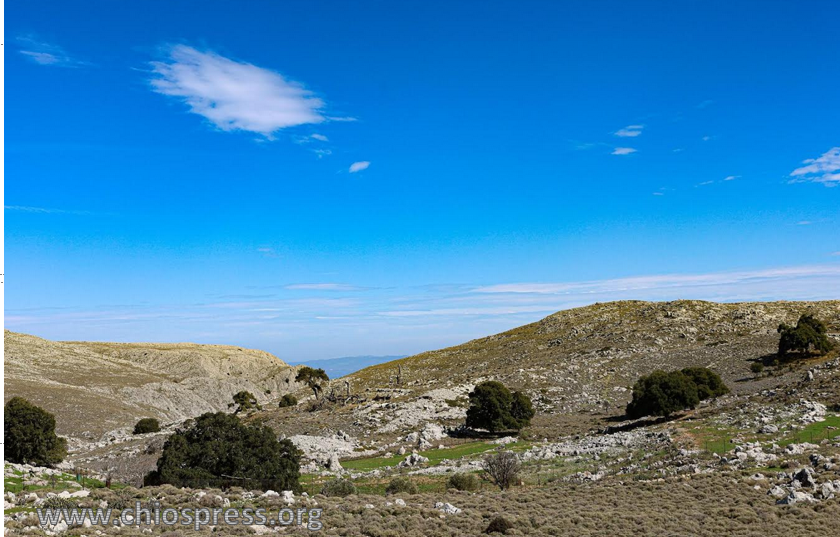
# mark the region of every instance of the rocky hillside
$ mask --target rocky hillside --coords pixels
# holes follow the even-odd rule
[[[22,396],[57,415],[57,432],[73,437],[96,440],[105,432],[132,426],[139,418],[153,416],[167,422],[178,421],[209,411],[225,410],[236,391],[248,390],[264,400],[273,399],[294,389],[295,369],[269,353],[229,346],[186,344],[136,344],[50,341],[28,335],[5,331],[5,397]]]
[[[800,315],[809,311],[828,324],[831,337],[840,342],[840,301],[802,302],[715,303],[700,301],[649,302],[623,300],[562,311],[531,324],[448,348],[424,353],[363,369],[333,384],[340,390],[346,378],[358,403],[321,412],[300,412],[290,419],[286,410],[268,412],[269,422],[284,434],[320,434],[340,429],[358,436],[388,437],[418,429],[429,421],[451,425],[464,421],[466,394],[479,381],[493,379],[527,392],[536,406],[535,435],[553,437],[598,425],[590,417],[620,415],[630,398],[630,388],[637,378],[656,369],[672,370],[692,366],[708,367],[717,371],[736,394],[748,394],[797,382],[802,373],[781,368],[771,376],[756,376],[749,370],[754,361],[771,359],[777,350],[779,337],[776,330],[780,322],[795,323]]]
[[[561,311],[532,324],[449,348],[423,353],[400,360],[367,368],[348,377],[360,390],[392,386],[398,365],[402,367],[403,387],[407,389],[456,386],[486,378],[498,379],[518,388],[542,393],[557,411],[570,411],[623,399],[619,395],[640,376],[656,369],[675,369],[690,366],[712,367],[732,383],[750,375],[749,367],[753,361],[776,352],[778,343],[777,326],[782,322],[794,323],[802,313],[811,312],[828,324],[833,337],[840,335],[840,301],[743,303],[723,304],[700,301],[677,301],[663,303],[620,301]]]

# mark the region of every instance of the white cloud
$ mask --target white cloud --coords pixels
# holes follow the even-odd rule
[[[806,165],[796,169],[790,174],[794,179],[790,182],[813,182],[820,183],[830,187],[840,185],[840,147],[834,147],[816,159],[808,159],[802,162]]]
[[[328,137],[324,135],[315,133],[317,134],[311,134],[310,138],[314,139],[319,141],[326,142],[328,141]]]
[[[814,223],[811,221],[806,220],[802,220],[797,222],[797,225],[802,226],[810,225]]]
[[[327,119],[319,112],[324,106],[324,102],[298,83],[288,80],[277,72],[247,63],[234,61],[211,51],[203,52],[184,45],[178,45],[171,48],[168,61],[151,63],[155,77],[150,81],[155,92],[179,98],[190,107],[190,111],[204,117],[220,129],[226,131],[245,131],[258,133],[272,140],[272,134],[282,129],[300,125],[321,123]]]
[[[614,133],[616,136],[623,137],[637,137],[642,133],[643,125],[630,125],[619,130]]]
[[[42,41],[31,35],[26,35],[16,38],[21,47],[20,53],[36,63],[42,65],[65,67],[80,67],[89,64],[71,57],[61,47]]]
[[[678,289],[687,294],[691,289],[700,288],[766,283],[807,278],[831,277],[836,285],[840,276],[840,265],[816,265],[765,269],[750,271],[738,271],[697,274],[674,274],[643,276],[591,281],[556,283],[518,283],[491,285],[473,289],[474,293],[540,294],[563,295],[609,294],[669,289]],[[830,296],[832,292],[827,292],[824,296]]]
[[[726,177],[722,180],[727,181],[732,181],[737,179],[741,177],[740,175],[731,175]]]
[[[627,147],[617,147],[612,151],[611,155],[628,155],[637,152],[637,150],[633,148]]]
[[[4,210],[29,213],[38,214],[59,214],[82,215],[89,215],[93,213],[87,211],[67,210],[28,206],[4,205]]]
[[[352,163],[349,168],[349,173],[356,173],[362,171],[366,169],[370,166],[370,161],[361,161]]]

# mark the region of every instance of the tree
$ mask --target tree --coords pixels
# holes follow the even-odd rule
[[[233,395],[233,404],[237,406],[235,413],[237,413],[253,409],[259,409],[261,408],[255,396],[247,391],[243,390]]]
[[[515,483],[518,477],[521,466],[517,457],[512,452],[499,450],[494,454],[485,456],[482,462],[482,468],[487,478],[502,490],[507,489]]]
[[[669,417],[674,412],[695,407],[700,402],[697,386],[687,375],[680,371],[666,372],[657,370],[647,376],[642,377],[634,384],[632,401],[628,404],[626,412],[629,417],[634,418],[652,415]]]
[[[319,368],[317,369],[306,366],[303,366],[298,372],[295,378],[295,382],[300,382],[306,384],[313,392],[317,400],[322,389],[321,383],[330,380],[324,369]]]
[[[486,381],[477,385],[469,395],[469,406],[466,417],[466,423],[467,427],[486,429],[492,433],[508,430],[519,430],[529,424],[534,412],[530,399],[525,394],[518,392],[513,394],[501,383],[497,381]]]
[[[284,394],[281,398],[278,404],[280,408],[295,406],[298,404],[298,399],[294,395],[290,394]]]
[[[512,394],[511,413],[512,416],[518,425],[517,429],[520,429],[529,425],[532,418],[534,417],[535,413],[531,400],[524,393],[517,391]]]
[[[237,416],[219,412],[203,414],[175,433],[166,442],[156,470],[148,474],[144,480],[145,485],[170,484],[181,487],[203,488],[236,485],[245,488],[270,488],[274,490],[297,490],[301,453],[288,439],[278,441],[270,427],[243,424]]]
[[[729,388],[726,386],[719,375],[710,369],[701,367],[694,367],[692,368],[686,368],[680,371],[693,381],[697,387],[698,396],[701,401],[707,399],[721,396],[730,392]]]
[[[834,344],[828,339],[826,325],[811,314],[803,314],[794,327],[784,323],[780,324],[777,330],[781,335],[778,350],[778,355],[784,355],[794,352],[803,353],[816,352],[821,354],[830,351]]]
[[[143,418],[137,422],[132,433],[136,435],[141,434],[152,433],[160,431],[160,425],[158,420],[154,418]]]
[[[4,427],[5,459],[15,463],[24,463],[43,466],[51,466],[62,461],[67,453],[67,443],[65,438],[58,437],[55,433],[55,418],[52,414],[20,397],[13,397],[4,405]]]

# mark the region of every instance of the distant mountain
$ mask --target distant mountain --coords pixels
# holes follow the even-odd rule
[[[405,356],[374,356],[367,355],[363,356],[343,357],[334,359],[291,361],[289,365],[306,365],[315,368],[323,368],[330,378],[338,378],[355,372],[370,366],[376,365],[403,358]]]

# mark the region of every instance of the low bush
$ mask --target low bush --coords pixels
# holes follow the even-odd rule
[[[158,420],[154,418],[143,418],[137,422],[133,430],[133,434],[144,434],[158,432],[160,431],[160,425]]]
[[[514,453],[507,451],[498,451],[494,454],[485,456],[482,462],[482,468],[489,480],[500,488],[500,490],[505,490],[515,484],[518,480],[520,470],[521,466],[517,457]]]
[[[298,403],[298,399],[294,395],[290,394],[286,394],[282,396],[279,402],[279,407],[282,408],[296,406]]]
[[[348,480],[339,478],[326,482],[321,489],[320,493],[326,496],[333,497],[344,497],[356,494],[357,490],[354,484]]]
[[[485,534],[498,533],[506,534],[508,530],[513,528],[513,524],[512,524],[506,519],[500,516],[498,516],[493,518],[490,522],[488,526],[484,531]]]
[[[417,486],[414,482],[407,478],[401,477],[397,477],[392,480],[386,488],[385,493],[388,495],[401,493],[406,494],[417,494],[418,490]]]
[[[479,481],[474,474],[460,473],[456,473],[449,477],[447,488],[453,488],[462,491],[476,491],[479,487]]]
[[[764,364],[761,362],[753,362],[750,366],[750,371],[755,374],[759,374],[763,372],[764,370]]]

